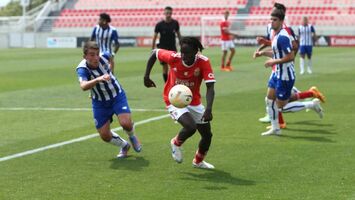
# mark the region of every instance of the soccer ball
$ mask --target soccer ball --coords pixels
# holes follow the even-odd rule
[[[192,99],[192,93],[190,89],[187,86],[179,84],[172,87],[169,92],[169,102],[174,106],[178,108],[183,108],[187,106],[191,103]]]

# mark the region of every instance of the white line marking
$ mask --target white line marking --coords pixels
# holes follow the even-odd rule
[[[0,107],[0,110],[5,111],[90,111],[93,109],[91,108],[63,108],[49,107],[45,108],[37,107]],[[143,112],[148,112],[153,111],[160,112],[167,111],[164,109],[131,109],[132,111]]]
[[[36,153],[50,149],[59,147],[70,144],[83,141],[86,140],[96,137],[100,136],[99,135],[98,133],[94,133],[88,135],[70,140],[54,144],[49,145],[42,147],[30,150],[15,154],[3,157],[0,158],[0,162],[5,161],[16,158],[21,157],[32,154]],[[146,119],[135,123],[136,126],[139,125],[147,123],[169,117],[171,115],[167,114],[165,115],[163,115]],[[122,130],[122,127],[118,127],[114,129],[111,130],[115,131]]]

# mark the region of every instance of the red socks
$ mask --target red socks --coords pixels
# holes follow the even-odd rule
[[[199,151],[201,150],[197,150],[195,156],[194,161],[196,162],[194,163],[199,163],[203,161],[205,156],[206,156],[207,152],[203,153]]]
[[[300,92],[296,94],[297,99],[303,99],[313,97],[313,92],[311,91],[303,91],[305,92]]]

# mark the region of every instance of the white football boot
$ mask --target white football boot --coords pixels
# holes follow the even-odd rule
[[[312,110],[313,110],[318,114],[321,119],[322,119],[324,114],[323,115],[323,110],[321,106],[320,105],[320,100],[316,98],[312,100],[314,105],[313,104]]]
[[[201,163],[196,163],[195,160],[195,158],[192,163],[193,167],[197,168],[208,169],[214,169],[215,167],[211,164],[204,161],[199,162]]]
[[[265,132],[261,133],[262,136],[277,135],[281,135],[281,130],[279,129],[272,129],[271,127],[271,129]]]
[[[267,113],[264,117],[260,118],[259,119],[260,122],[265,123],[270,123],[270,121],[271,121],[269,116]]]
[[[183,161],[182,156],[182,154],[181,147],[175,145],[174,142],[175,136],[172,140],[171,138],[171,143],[172,155],[173,159],[178,163],[181,163]]]

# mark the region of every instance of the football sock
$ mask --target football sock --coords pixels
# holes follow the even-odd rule
[[[272,129],[274,130],[278,130],[281,128],[279,127],[278,112],[279,112],[276,104],[276,101],[271,99],[269,99],[267,100],[268,104],[268,111],[271,122]]]
[[[110,141],[108,142],[116,146],[122,147],[126,145],[127,143],[127,141],[126,141],[122,138],[116,133],[112,131],[111,130],[112,137]]]
[[[201,152],[200,149],[198,149],[195,154],[195,155],[194,159],[196,163],[199,163],[203,161],[207,153],[208,152]]]
[[[133,136],[135,131],[135,127],[133,123],[132,129],[130,131],[124,130],[127,134],[129,136]]]
[[[268,99],[269,98],[265,97],[265,101],[266,109],[266,114],[268,114]]]
[[[296,94],[297,99],[303,99],[313,97],[313,92],[311,91],[306,91],[297,93]]]
[[[183,141],[178,139],[178,135],[173,139],[173,143],[177,146],[181,146],[183,143]]]
[[[300,58],[300,72],[302,72],[303,74],[304,70],[304,58]]]
[[[308,59],[308,69],[312,70],[312,60],[310,59]]]
[[[303,110],[308,108],[312,108],[314,104],[313,103],[312,101],[307,101],[303,102],[297,101],[293,101],[295,102],[291,102],[287,104],[282,108],[282,112],[295,112]]]
[[[278,122],[279,120],[279,124],[284,124],[285,123],[283,117],[282,112],[279,112],[278,120],[279,118]]]

